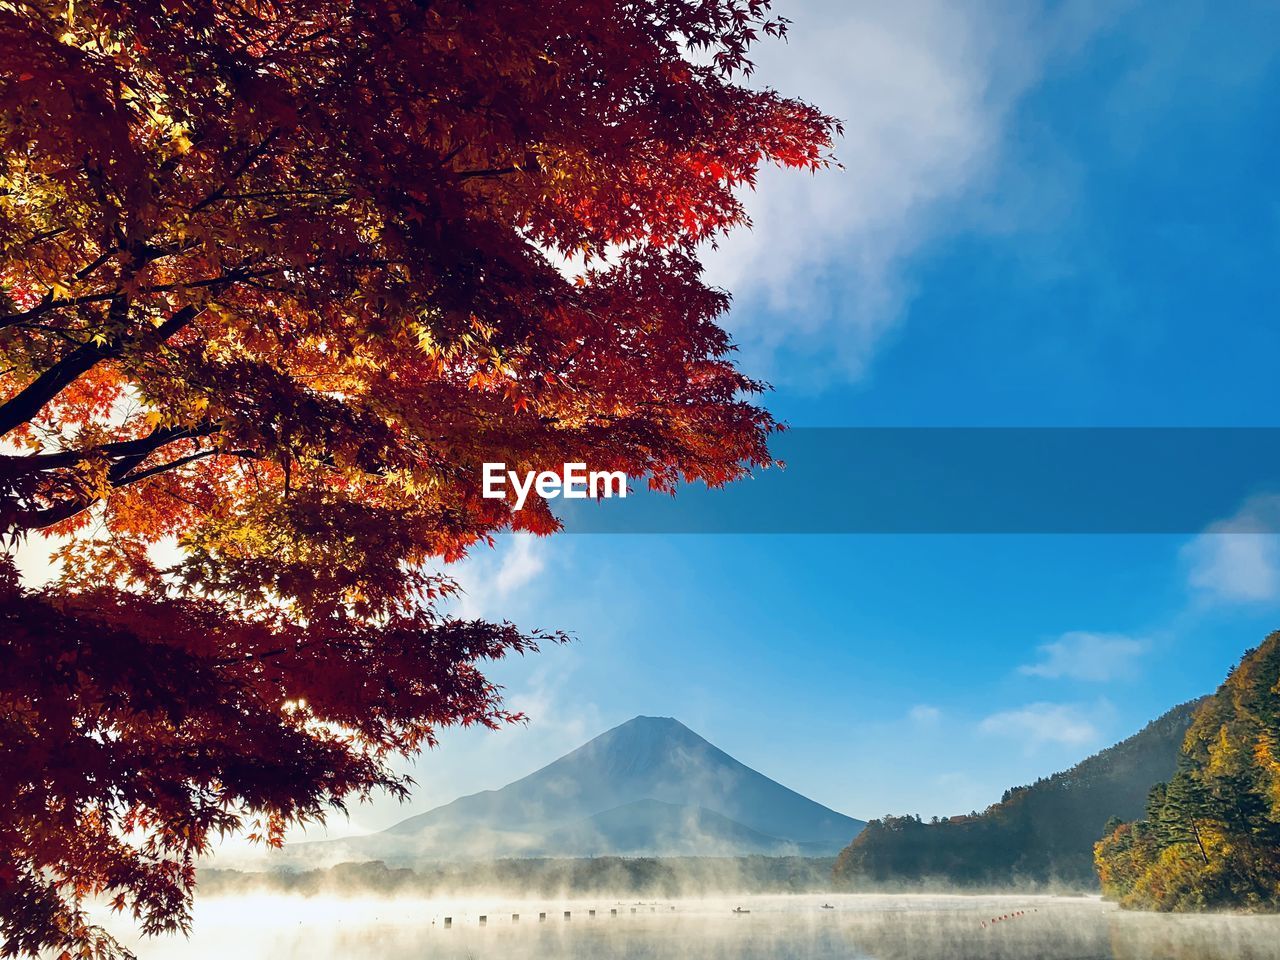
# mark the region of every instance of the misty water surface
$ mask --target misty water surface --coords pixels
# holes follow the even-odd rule
[[[1276,960],[1280,957],[1280,917],[1180,916],[1124,913],[1095,899],[1034,896],[760,896],[731,899],[637,901],[608,899],[521,901],[505,898],[441,901],[299,898],[272,895],[207,899],[200,903],[192,941],[170,938],[136,942],[140,960],[294,958],[316,960],[416,960],[426,958],[541,960],[614,958],[656,960],[811,958],[820,960],[942,960],[1038,958],[1050,960]],[[734,906],[751,911],[735,916]]]

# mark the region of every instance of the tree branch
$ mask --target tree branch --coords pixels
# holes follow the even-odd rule
[[[44,407],[64,389],[103,360],[118,356],[131,341],[127,336],[101,343],[91,341],[78,347],[42,373],[15,396],[0,406],[0,436],[35,418]],[[143,332],[131,340],[140,343],[164,343],[203,312],[203,308],[189,305],[179,310],[157,328]],[[113,304],[113,313],[123,309],[122,300],[119,307]]]
[[[122,477],[112,483],[113,488],[120,488],[181,467],[211,456],[227,456],[246,459],[260,459],[262,455],[250,449],[224,450],[211,448],[193,453]]]
[[[222,199],[230,188],[265,153],[280,132],[278,127],[265,136],[261,142],[251,149],[244,159],[230,175],[225,182],[191,208],[191,212],[195,213]]]
[[[79,497],[58,502],[50,506],[36,510],[17,511],[14,516],[14,525],[17,529],[28,530],[43,529],[68,520],[89,509],[105,498],[95,497]],[[113,490],[118,489],[212,456],[229,456],[248,459],[260,459],[261,455],[249,449],[225,450],[210,448],[131,474],[112,478],[109,485]]]
[[[218,433],[221,428],[212,424],[204,424],[193,427],[158,427],[146,436],[130,440],[110,442],[86,449],[24,455],[0,455],[0,473],[12,476],[61,469],[99,457],[131,457],[140,453],[146,455],[171,442],[186,439],[200,439]]]
[[[24,311],[3,315],[0,319],[0,329],[21,323],[39,316],[47,311],[55,308],[56,301],[50,290],[36,305]]]
[[[517,166],[508,166],[510,167],[481,169],[466,171],[461,171],[457,173],[458,179],[465,180],[480,178],[490,178],[504,176],[509,174],[522,172],[524,168]]]

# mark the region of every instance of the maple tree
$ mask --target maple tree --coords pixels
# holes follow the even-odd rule
[[[582,460],[670,491],[681,479],[719,486],[769,462],[770,415],[750,398],[763,387],[737,369],[720,319],[729,300],[702,280],[699,246],[747,220],[739,195],[766,162],[812,170],[827,165],[836,123],[808,104],[744,84],[752,43],[786,31],[765,0],[385,0],[357,5],[330,0],[0,0],[0,531],[8,544],[51,534],[61,579],[39,590],[20,586],[11,561],[0,561],[0,760],[0,953],[120,948],[85,917],[85,899],[104,897],[152,931],[186,928],[195,859],[216,835],[257,820],[268,843],[353,795],[408,789],[386,761],[430,743],[441,725],[512,720],[478,664],[559,636],[448,618],[439,607],[454,585],[431,570],[504,528],[548,534],[558,523],[538,498],[521,509],[480,495],[481,463],[494,460],[525,472]]]

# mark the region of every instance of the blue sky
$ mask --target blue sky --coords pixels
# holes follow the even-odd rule
[[[1280,8],[1266,3],[1149,2],[989,4],[921,1],[905,3],[780,2],[795,24],[789,46],[760,52],[760,81],[812,98],[847,121],[843,173],[765,177],[751,204],[757,228],[709,255],[711,275],[736,293],[732,326],[746,366],[774,382],[771,409],[794,425],[1274,425],[1280,189],[1275,172],[1280,126]],[[1201,536],[566,536],[538,541],[506,539],[460,566],[467,612],[571,630],[577,642],[494,670],[530,724],[498,734],[451,730],[413,769],[422,786],[409,807],[378,800],[332,832],[372,830],[466,792],[503,785],[634,714],[672,715],[755,768],[851,816],[963,813],[998,799],[1003,789],[1056,771],[1133,732],[1172,705],[1213,689],[1241,653],[1280,623],[1280,561],[1273,538],[1230,534],[1230,526]]]

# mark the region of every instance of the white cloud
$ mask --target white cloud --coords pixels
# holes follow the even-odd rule
[[[548,562],[549,540],[529,534],[513,534],[499,539],[499,545],[490,552],[479,549],[472,552],[467,559],[445,571],[457,581],[463,592],[457,602],[457,613],[464,618],[503,617],[503,611],[498,608],[531,583],[545,570]]]
[[[828,375],[861,376],[878,344],[896,323],[908,294],[902,275],[903,261],[936,235],[955,228],[953,204],[992,177],[999,166],[1005,116],[1037,73],[1033,62],[1043,57],[1044,39],[1013,7],[925,0],[889,4],[867,0],[832,0],[779,6],[777,11],[793,20],[787,44],[762,43],[755,52],[758,70],[754,80],[810,101],[845,122],[845,135],[836,152],[845,169],[808,176],[791,171],[764,171],[757,191],[746,198],[755,229],[736,232],[708,255],[709,279],[735,293],[736,305],[731,324],[755,370],[779,349],[824,356]]]
[[[1086,710],[1077,705],[1040,702],[1015,709],[995,713],[980,721],[979,730],[984,733],[1005,737],[1018,741],[1030,752],[1045,744],[1078,747],[1098,742],[1099,731],[1091,718]]]
[[[941,712],[939,708],[926,704],[919,704],[912,707],[908,713],[909,719],[914,723],[921,726],[931,726],[937,723],[941,717]]]
[[[546,560],[538,538],[528,534],[515,536],[511,545],[504,555],[500,566],[494,579],[494,589],[501,598],[529,583],[545,568]]]
[[[1053,679],[1063,678],[1097,682],[1109,681],[1132,673],[1135,662],[1148,648],[1148,643],[1144,640],[1123,635],[1074,631],[1065,633],[1056,641],[1038,647],[1041,658],[1039,662],[1020,666],[1019,673]]]
[[[1280,537],[1268,532],[1280,529],[1280,496],[1261,496],[1249,499],[1232,518],[1214,524],[1182,548],[1182,557],[1188,568],[1188,583],[1204,601],[1229,603],[1270,601],[1280,598]]]

